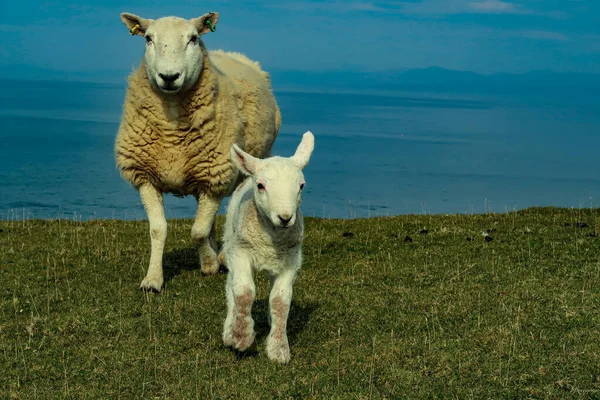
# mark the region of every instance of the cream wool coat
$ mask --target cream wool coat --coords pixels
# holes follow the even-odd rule
[[[185,93],[168,99],[158,93],[151,87],[143,64],[130,76],[121,123],[116,140],[115,151],[117,165],[124,179],[137,188],[148,182],[164,193],[198,196],[206,192],[219,197],[230,195],[238,181],[238,173],[230,159],[230,148],[235,142],[253,156],[263,158],[268,156],[281,124],[281,114],[271,90],[269,74],[261,70],[260,65],[241,54],[218,51],[209,52],[203,47],[204,58],[201,75],[194,87]]]

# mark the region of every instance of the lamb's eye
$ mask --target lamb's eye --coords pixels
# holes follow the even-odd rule
[[[263,191],[265,190],[265,186],[261,183],[259,183],[258,182],[257,187],[259,191]]]
[[[197,41],[198,40],[198,36],[196,35],[192,35],[189,42],[193,44],[195,44]]]
[[[145,37],[147,44],[153,43],[152,42],[152,40],[150,36],[145,36]]]
[[[305,185],[303,182],[300,186],[300,190],[304,190],[303,189]]]

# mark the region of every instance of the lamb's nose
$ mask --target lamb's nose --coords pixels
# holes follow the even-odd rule
[[[159,73],[159,75],[165,82],[166,83],[171,83],[175,81],[180,75],[180,73],[170,74],[165,74]]]
[[[278,215],[278,217],[282,225],[285,226],[289,223],[292,218],[293,217],[288,214],[281,214],[283,215]]]

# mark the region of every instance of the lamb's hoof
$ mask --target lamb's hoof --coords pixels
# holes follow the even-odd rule
[[[253,319],[249,318],[247,319],[237,318],[232,327],[231,337],[233,342],[232,347],[239,352],[243,352],[247,350],[254,342],[255,336]],[[224,335],[224,341],[225,339],[225,333]]]
[[[144,290],[157,292],[157,293],[161,291],[163,283],[163,277],[161,276],[146,276],[143,280],[140,285],[140,289]]]
[[[287,364],[290,360],[291,356],[289,346],[287,340],[283,341],[275,341],[269,337],[267,338],[266,347],[267,355],[270,360],[277,362],[281,364]]]
[[[254,342],[255,337],[255,333],[253,331],[252,333],[248,335],[238,336],[234,335],[233,338],[233,344],[231,347],[240,352],[244,352],[249,348],[251,347]]]
[[[219,265],[216,257],[207,257],[202,259],[201,260],[201,273],[204,275],[214,275],[218,273],[219,269]]]
[[[235,343],[233,336],[232,330],[230,329],[228,329],[223,332],[223,342],[226,347],[234,347]]]

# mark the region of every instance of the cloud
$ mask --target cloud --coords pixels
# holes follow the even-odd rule
[[[551,18],[552,19],[567,19],[570,15],[568,12],[560,10],[546,10],[529,8],[517,3],[499,0],[425,0],[421,2],[402,2],[404,10],[412,13],[426,15],[476,14],[510,14],[533,15]]]
[[[437,16],[463,14],[526,14],[533,13],[518,4],[499,0],[424,0],[426,1],[414,2],[405,1],[394,4],[402,7],[395,10],[403,13],[420,15],[425,16]],[[388,2],[389,9],[393,7],[393,3]],[[382,3],[376,2],[377,6]]]
[[[519,31],[519,36],[530,39],[538,40],[557,41],[563,42],[571,40],[566,36],[562,34],[557,32],[545,31]]]
[[[343,2],[339,1],[333,2],[322,2],[322,3],[303,1],[299,1],[295,2],[284,2],[268,5],[273,8],[281,8],[289,10],[300,11],[308,10],[317,11],[321,11],[338,13],[359,12],[369,11],[384,12],[389,10],[387,8],[376,5],[371,2]]]
[[[467,5],[471,10],[479,13],[510,14],[516,14],[526,12],[520,6],[514,3],[511,3],[498,0],[488,0],[484,1],[472,2]]]
[[[500,0],[409,0],[400,1],[384,0],[362,1],[322,1],[298,0],[290,2],[283,2],[267,3],[265,7],[297,11],[322,12],[340,14],[350,13],[371,12],[380,14],[414,16],[436,19],[448,15],[473,14],[502,14],[509,15],[513,14],[542,16],[554,19],[565,19],[570,16],[566,11],[546,10],[536,10],[528,8],[518,3]]]

